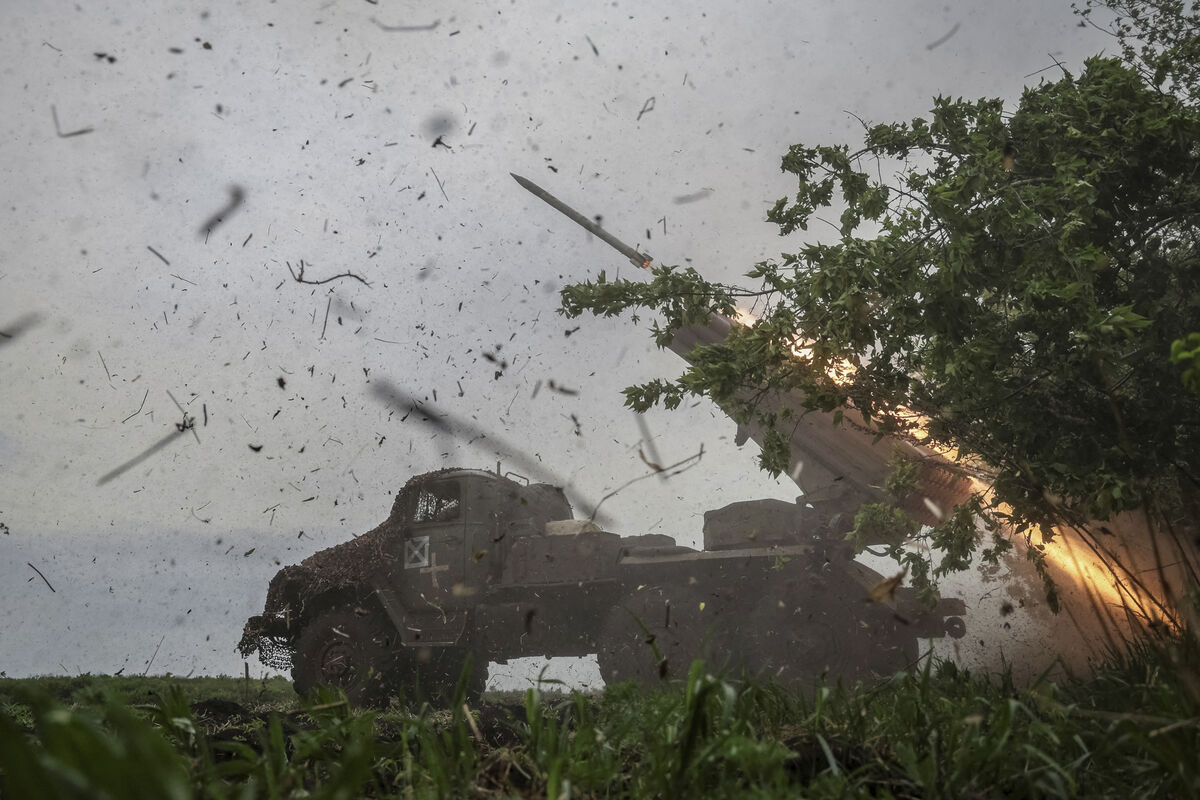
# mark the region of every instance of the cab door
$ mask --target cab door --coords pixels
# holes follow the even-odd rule
[[[463,605],[454,588],[463,585],[465,577],[466,539],[466,517],[462,484],[457,478],[432,478],[422,484],[412,505],[409,519],[403,534],[403,571],[402,594],[404,606],[412,612],[426,611],[444,615]]]
[[[376,593],[400,634],[400,643],[406,647],[443,647],[461,644],[467,628],[468,612],[455,587],[461,585],[464,577],[465,521],[469,516],[463,501],[464,486],[459,479],[447,476],[429,478],[420,484],[414,495],[407,501],[398,521],[399,537],[398,570],[394,565],[389,571],[391,577],[376,589]]]

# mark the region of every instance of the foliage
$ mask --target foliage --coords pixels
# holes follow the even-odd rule
[[[738,420],[779,427],[786,413],[759,411],[764,395],[798,390],[808,409],[856,409],[883,434],[928,434],[928,441],[989,465],[995,480],[975,508],[1027,535],[1064,519],[1077,523],[1140,507],[1151,509],[1164,524],[1179,516],[1181,494],[1200,490],[1200,408],[1170,360],[1173,343],[1200,329],[1200,110],[1195,103],[1200,82],[1200,4],[1108,0],[1106,5],[1126,15],[1113,26],[1126,58],[1091,58],[1077,76],[1058,64],[1059,77],[1026,89],[1014,108],[997,99],[936,98],[929,118],[866,126],[863,147],[793,145],[781,165],[800,180],[796,196],[779,200],[767,215],[784,235],[806,230],[822,211],[840,212],[833,241],[807,243],[748,272],[763,287],[755,292],[707,282],[693,272],[660,267],[648,284],[601,279],[564,288],[562,311],[570,316],[646,307],[662,314],[659,342],[706,309],[725,312],[738,298],[754,298],[757,321],[716,345],[696,348],[685,373],[674,381],[655,380],[626,390],[628,404],[640,410],[659,402],[673,408],[687,395],[709,396]],[[937,534],[956,548],[945,567],[966,566],[978,537],[961,537],[966,519]],[[788,464],[779,436],[761,454],[762,467],[777,475]],[[1191,346],[1177,345],[1175,359],[1196,358]],[[863,522],[881,523],[878,508]]]
[[[879,686],[821,687],[808,697],[787,694],[774,685],[746,683],[707,672],[702,662],[694,662],[686,680],[649,693],[625,683],[595,695],[542,693],[540,686],[515,699],[495,697],[475,709],[398,708],[369,712],[350,709],[341,695],[320,691],[301,701],[276,699],[257,710],[201,694],[211,686],[192,679],[149,688],[142,678],[100,680],[98,690],[66,700],[48,680],[5,681],[0,687],[0,792],[5,798],[130,797],[261,798],[442,797],[839,797],[1185,797],[1200,791],[1200,688],[1195,685],[1198,652],[1195,638],[1175,638],[1139,649],[1110,663],[1087,681],[1039,679],[1030,689],[1016,689],[1008,671],[995,676],[972,675],[948,662],[927,661],[916,674],[901,673]]]
[[[1200,3],[1181,0],[1086,0],[1084,9],[1075,8],[1083,20],[1093,24],[1093,10],[1105,7],[1112,15],[1112,21],[1104,28],[1118,39],[1124,61],[1136,67],[1148,84],[1176,95],[1193,104],[1200,99],[1200,38],[1195,34],[1200,27]]]
[[[890,497],[890,503],[864,503],[857,511],[852,529],[846,536],[858,555],[866,551],[872,555],[889,557],[901,565],[919,600],[932,608],[938,598],[937,580],[952,572],[962,571],[970,566],[979,541],[978,520],[983,514],[979,498],[972,498],[946,514],[938,525],[926,528],[898,505],[917,488],[919,464],[901,459],[894,459],[884,488]],[[990,548],[985,548],[984,557],[993,561],[1011,546],[1007,539],[997,537]],[[1053,585],[1047,584],[1047,596],[1052,609],[1059,610]],[[936,566],[930,553],[938,553]],[[926,547],[912,548],[913,543],[921,543]]]
[[[1179,339],[1172,343],[1170,354],[1172,362],[1183,367],[1181,378],[1183,384],[1195,393],[1200,395],[1200,333],[1193,332],[1185,339]]]

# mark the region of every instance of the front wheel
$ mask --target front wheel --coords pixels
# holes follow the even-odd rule
[[[810,693],[815,685],[840,681],[848,685],[860,680],[870,682],[904,669],[916,661],[917,641],[898,616],[885,606],[868,604],[865,590],[847,575],[836,570],[829,574],[808,572],[795,576],[769,576],[750,616],[755,622],[739,631],[743,648],[750,654],[750,675],[770,679],[789,687]]]
[[[382,697],[387,688],[385,678],[393,651],[389,625],[382,617],[382,611],[370,612],[355,608],[338,608],[321,613],[306,625],[297,640],[292,675],[296,691],[303,696],[320,684],[342,690],[352,705],[368,705]]]

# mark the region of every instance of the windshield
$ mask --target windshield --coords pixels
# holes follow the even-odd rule
[[[458,483],[452,481],[424,485],[417,497],[412,518],[412,523],[445,522],[460,518],[460,492]]]

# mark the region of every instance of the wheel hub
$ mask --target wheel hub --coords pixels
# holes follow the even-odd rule
[[[344,687],[352,683],[357,676],[358,670],[354,662],[354,655],[353,648],[344,643],[334,642],[325,650],[321,663],[321,672],[324,682],[330,685]]]

